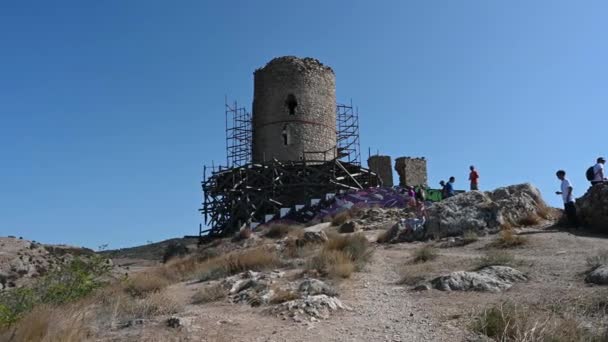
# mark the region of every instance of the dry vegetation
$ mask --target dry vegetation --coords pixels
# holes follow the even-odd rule
[[[413,254],[414,257],[413,260],[414,263],[422,263],[435,260],[438,256],[438,254],[437,249],[429,245],[426,245],[415,250]]]
[[[502,229],[495,241],[489,244],[489,247],[500,248],[511,248],[521,246],[527,243],[529,241],[524,237],[520,236],[515,233],[512,228],[508,227],[504,229]]]
[[[403,285],[414,286],[422,282],[430,276],[434,271],[434,267],[427,263],[423,263],[419,264],[412,264],[408,265],[401,270],[400,273],[401,277],[397,284]]]
[[[373,253],[373,251],[370,243],[363,234],[343,235],[332,234],[322,248],[318,252],[318,253],[309,260],[308,268],[313,269],[328,277],[347,278],[355,271],[360,271],[370,259]]]
[[[487,252],[486,251],[485,255],[480,258],[479,259],[476,265],[476,269],[480,269],[489,266],[513,266],[517,263],[513,255],[506,251],[495,250],[491,250]]]
[[[474,319],[471,327],[474,331],[499,341],[528,341],[532,342],[551,341],[557,342],[584,341],[606,341],[608,337],[607,332],[588,329],[573,317],[568,315],[558,315],[539,307],[534,308],[509,302],[505,302],[490,307],[479,313]]]
[[[463,245],[465,245],[478,241],[479,238],[477,234],[474,230],[465,230],[463,234]]]
[[[296,226],[294,226],[282,223],[274,223],[276,224],[271,224],[268,228],[264,236],[268,238],[274,239],[278,239],[282,238],[286,236],[292,231],[299,228]]]
[[[279,288],[275,288],[274,290],[274,294],[270,300],[271,305],[272,304],[279,304],[285,302],[294,300],[299,298],[299,295],[295,292],[291,290],[287,290]]]
[[[333,216],[331,222],[333,226],[340,226],[346,222],[351,218],[351,216],[349,211],[342,211]]]
[[[220,300],[227,296],[227,291],[220,283],[206,286],[198,290],[193,296],[191,302],[193,304],[203,304]]]
[[[535,213],[529,213],[528,215],[520,219],[518,223],[519,226],[528,227],[532,226],[536,226],[541,223],[541,217],[540,217]]]
[[[604,250],[595,255],[587,257],[586,260],[587,266],[589,267],[589,271],[592,271],[599,267],[604,265],[608,265],[608,250]]]

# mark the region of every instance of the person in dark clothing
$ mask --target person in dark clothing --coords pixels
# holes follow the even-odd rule
[[[455,181],[455,177],[451,176],[453,177],[450,177],[448,183],[446,183],[445,188],[445,198],[453,197],[455,194],[453,185]]]
[[[564,204],[564,209],[569,225],[575,227],[578,225],[578,221],[574,199],[573,192],[573,187],[570,181],[566,177],[566,173],[563,169],[556,172],[557,179],[561,180],[561,191],[557,191],[556,194],[562,196]]]

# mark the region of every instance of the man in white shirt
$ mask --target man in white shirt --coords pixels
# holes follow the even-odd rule
[[[556,172],[557,179],[561,180],[561,191],[556,192],[557,195],[562,195],[563,200],[564,204],[564,210],[569,223],[571,225],[575,228],[578,224],[578,222],[573,192],[573,187],[570,181],[565,177],[566,173],[563,169]]]
[[[597,164],[593,167],[594,177],[593,181],[591,181],[592,186],[593,185],[598,184],[603,182],[606,181],[604,170],[605,158],[601,157],[597,159]]]

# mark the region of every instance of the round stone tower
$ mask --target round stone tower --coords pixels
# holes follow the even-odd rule
[[[325,66],[316,59],[289,56],[272,59],[265,67],[254,71],[254,93],[252,117],[253,139],[253,162],[262,162],[275,158],[281,161],[316,160],[331,159],[335,157],[336,137],[336,112],[335,75],[330,67]]]

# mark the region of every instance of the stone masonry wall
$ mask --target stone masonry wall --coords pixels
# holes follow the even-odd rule
[[[390,156],[373,155],[368,160],[368,166],[371,171],[379,175],[383,183],[384,187],[393,187],[393,174],[391,158]]]
[[[253,131],[253,162],[259,162],[275,158],[282,161],[301,160],[304,152],[331,151],[324,156],[329,160],[335,156],[336,136],[336,111],[335,78],[333,70],[314,59],[289,56],[272,59],[265,67],[254,71],[254,92],[252,125]],[[321,154],[307,154],[305,159],[321,159],[325,157]]]
[[[427,171],[426,161],[424,158],[420,158],[400,157],[395,160],[395,169],[399,175],[399,186],[428,186]]]

